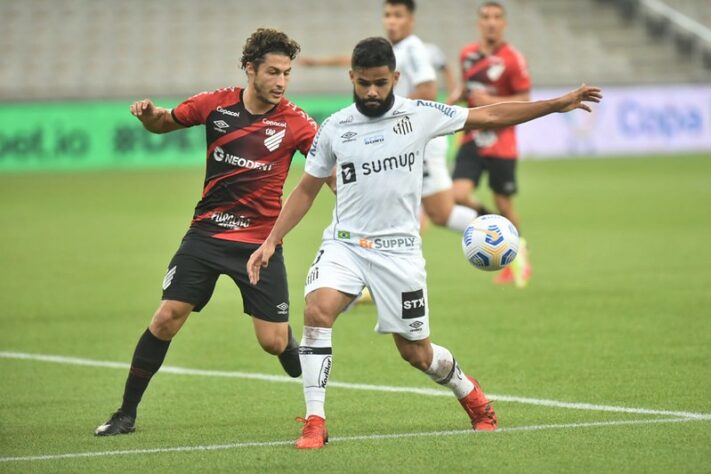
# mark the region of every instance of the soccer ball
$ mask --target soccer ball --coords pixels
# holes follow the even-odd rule
[[[499,270],[507,266],[516,258],[519,247],[519,237],[517,229],[508,219],[499,215],[483,215],[471,222],[465,230],[462,239],[462,246],[464,254],[469,262],[477,268],[486,271],[494,271]]]

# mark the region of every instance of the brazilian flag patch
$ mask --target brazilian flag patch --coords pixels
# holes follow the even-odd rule
[[[338,231],[337,236],[340,239],[351,239],[350,232],[346,231]]]

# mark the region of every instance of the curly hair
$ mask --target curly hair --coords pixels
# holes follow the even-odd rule
[[[264,60],[265,55],[269,53],[279,53],[288,56],[292,61],[300,51],[300,45],[295,41],[291,39],[284,33],[278,30],[269,28],[259,28],[248,38],[243,49],[241,60],[241,66],[244,70],[248,63],[252,63],[256,70]]]

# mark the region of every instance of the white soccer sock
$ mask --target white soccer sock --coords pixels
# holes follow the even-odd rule
[[[467,396],[474,388],[473,383],[464,375],[455,359],[448,349],[434,344],[432,344],[433,354],[432,364],[425,372],[437,383],[446,386],[452,390],[458,400]]]
[[[316,415],[325,419],[324,406],[325,402],[326,388],[332,365],[332,328],[327,328],[304,326],[303,335],[299,351],[299,355],[303,376],[304,395],[306,403],[306,417]]]
[[[454,205],[447,221],[447,228],[457,231],[463,232],[466,228],[479,214],[473,209],[459,205]]]

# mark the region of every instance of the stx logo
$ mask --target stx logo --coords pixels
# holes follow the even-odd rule
[[[424,293],[422,289],[402,293],[402,319],[413,319],[425,316],[426,308]]]

